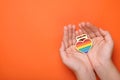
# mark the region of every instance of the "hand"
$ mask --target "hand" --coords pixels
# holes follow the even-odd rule
[[[75,49],[75,41],[76,43],[75,37],[81,34],[81,32],[79,31],[75,31],[75,26],[73,25],[68,25],[68,27],[65,26],[64,29],[64,33],[63,40],[61,44],[60,53],[63,63],[68,67],[74,72],[78,79],[85,80],[93,80],[95,79],[95,75],[93,71],[92,67],[86,54],[83,54],[79,52]]]
[[[99,61],[105,62],[106,61],[110,61],[111,59],[113,47],[113,41],[109,32],[107,31],[101,30],[103,29],[98,29],[98,28],[93,26],[93,25],[89,23],[83,23],[85,22],[82,23],[79,25],[83,33],[87,34],[89,38],[91,38],[93,42],[93,46],[89,52],[88,55],[90,59],[93,64],[93,65],[97,63]]]
[[[93,46],[89,52],[88,51],[88,56],[90,60],[91,64],[92,62],[93,67],[95,70],[97,74],[100,78],[102,80],[120,80],[120,76],[118,71],[112,62],[111,59],[113,47],[113,41],[109,32],[101,29],[97,29],[99,28],[93,26],[92,24],[88,23],[82,23],[79,25],[83,33],[87,34],[89,37],[90,38],[91,38],[93,42]]]

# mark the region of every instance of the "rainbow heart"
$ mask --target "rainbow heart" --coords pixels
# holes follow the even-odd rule
[[[78,41],[76,44],[76,49],[82,53],[88,53],[92,46],[92,42],[91,39],[86,39],[82,41]]]

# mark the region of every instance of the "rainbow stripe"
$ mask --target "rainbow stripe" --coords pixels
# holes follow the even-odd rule
[[[87,40],[81,41],[76,43],[76,47],[78,51],[85,53],[89,53],[88,52],[92,46],[92,41],[89,39],[85,39]]]

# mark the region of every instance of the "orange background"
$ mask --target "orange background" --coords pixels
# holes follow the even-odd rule
[[[63,26],[69,24],[69,23],[78,25],[77,24],[82,21],[89,21],[97,26],[107,30],[111,33],[115,43],[113,58],[114,63],[117,67],[119,71],[120,69],[120,40],[119,42],[120,36],[120,0],[1,0],[0,3],[0,80],[74,80],[76,79],[72,72],[62,63],[59,53],[59,48],[63,33]]]

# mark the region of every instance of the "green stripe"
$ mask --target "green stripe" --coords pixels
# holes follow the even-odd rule
[[[87,53],[91,47],[92,46],[89,46],[79,49],[82,53],[83,52]]]

